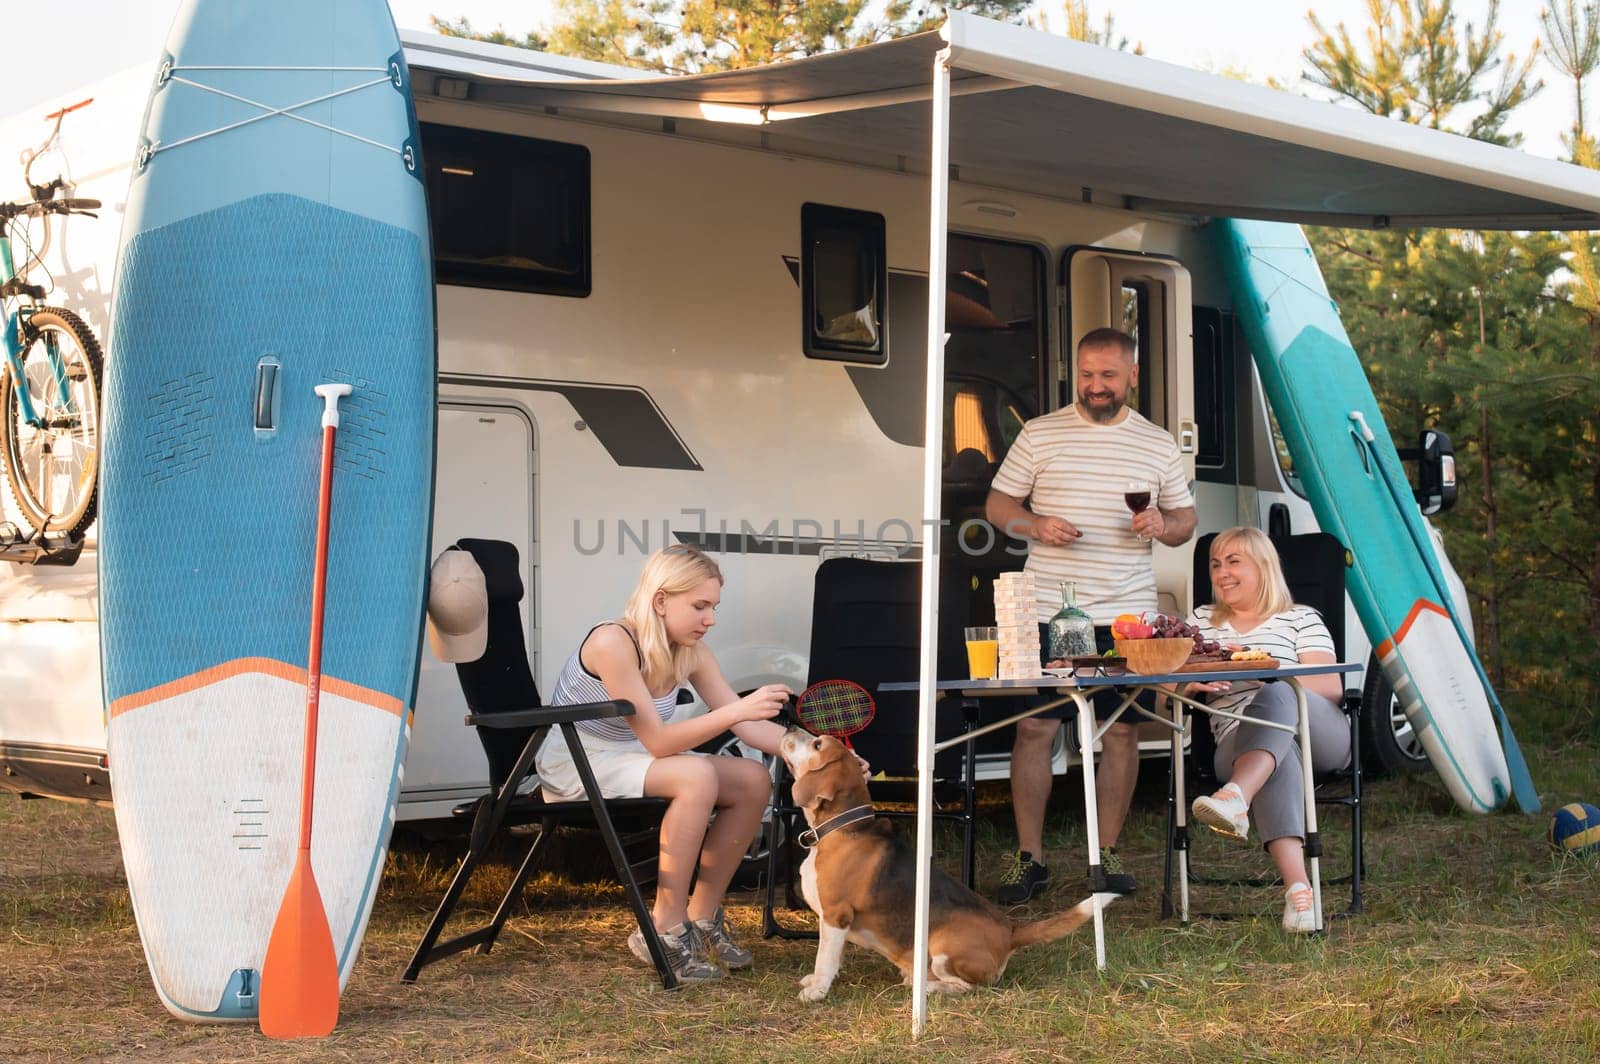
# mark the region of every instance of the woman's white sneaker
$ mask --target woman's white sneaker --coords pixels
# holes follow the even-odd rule
[[[1285,893],[1283,928],[1290,933],[1307,934],[1316,932],[1316,915],[1313,908],[1314,894],[1307,883],[1294,883],[1289,886]]]
[[[1195,798],[1191,807],[1194,819],[1220,834],[1241,841],[1247,840],[1249,836],[1248,804],[1236,784],[1228,783],[1212,795]]]

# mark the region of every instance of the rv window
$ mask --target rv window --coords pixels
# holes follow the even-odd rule
[[[1135,339],[1137,351],[1137,362],[1141,381],[1149,381],[1151,371],[1150,330],[1150,286],[1143,282],[1128,282],[1122,286],[1122,317],[1120,328]],[[1129,406],[1147,418],[1151,417],[1149,397],[1150,389],[1142,385],[1131,389],[1127,402]]]
[[[1023,422],[1039,413],[1042,378],[1045,305],[1045,258],[1038,248],[1026,244],[962,235],[951,235],[947,251],[945,368],[947,384],[945,458],[946,481],[967,481],[981,454],[991,474],[1019,433]]]
[[[1233,318],[1231,313],[1214,308],[1195,306],[1192,313],[1193,337],[1193,375],[1197,437],[1196,444],[1196,466],[1200,479],[1216,478],[1230,484],[1233,477],[1232,453],[1235,415]]]
[[[1268,409],[1268,418],[1274,451],[1285,482],[1295,494],[1306,497],[1306,491],[1295,468],[1294,461],[1276,416],[1269,404]]]
[[[589,150],[583,146],[423,122],[421,129],[436,279],[437,283],[582,297],[591,291]]]
[[[808,357],[882,365],[886,360],[884,295],[887,285],[885,221],[881,214],[808,203],[802,206],[802,247],[801,280],[803,315],[803,350]]]

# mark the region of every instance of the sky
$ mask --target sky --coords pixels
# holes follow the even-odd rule
[[[1143,44],[1146,56],[1206,70],[1239,69],[1258,81],[1271,77],[1314,95],[1318,90],[1300,81],[1304,67],[1299,53],[1313,39],[1305,11],[1313,5],[1326,26],[1345,21],[1355,37],[1366,23],[1366,0],[1113,0],[1117,34]],[[0,114],[54,102],[79,86],[146,61],[154,64],[179,0],[72,0],[69,31],[64,35],[61,13],[48,4],[28,4],[7,16],[7,88],[0,102]],[[389,0],[399,27],[429,30],[429,16],[468,17],[477,30],[500,27],[516,36],[548,24],[554,5],[548,0]],[[1534,72],[1547,83],[1544,92],[1520,110],[1512,126],[1524,135],[1523,150],[1555,158],[1561,153],[1559,134],[1571,125],[1573,103],[1569,83],[1542,59]],[[1540,33],[1536,0],[1512,0],[1501,4],[1500,23],[1508,49],[1522,56]],[[1457,0],[1459,17],[1481,23],[1489,0]],[[1059,16],[1060,0],[1045,0],[1040,7]],[[1105,0],[1091,0],[1090,8],[1099,18],[1106,8]],[[33,41],[53,43],[55,47],[26,48]]]

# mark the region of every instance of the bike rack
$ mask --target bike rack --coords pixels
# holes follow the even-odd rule
[[[86,542],[83,537],[72,537],[60,532],[48,532],[24,534],[15,523],[0,521],[0,562],[19,564],[71,566],[76,563]]]

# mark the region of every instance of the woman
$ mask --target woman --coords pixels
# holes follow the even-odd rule
[[[1304,858],[1304,785],[1299,743],[1293,733],[1215,716],[1210,719],[1216,740],[1215,771],[1227,782],[1214,794],[1194,799],[1194,818],[1226,836],[1246,841],[1252,816],[1286,886],[1283,926],[1292,933],[1314,932],[1316,919]],[[1293,604],[1274,545],[1256,528],[1238,527],[1219,533],[1211,545],[1210,570],[1214,604],[1197,608],[1189,619],[1209,641],[1264,650],[1284,664],[1322,664],[1336,661],[1331,635],[1315,608]],[[1314,772],[1334,771],[1348,766],[1351,751],[1348,721],[1336,703],[1343,693],[1339,675],[1303,677],[1310,728],[1310,743]],[[1194,697],[1208,693],[1211,706],[1252,718],[1297,727],[1297,703],[1291,686],[1286,682],[1232,684],[1218,681],[1183,685],[1178,692]]]
[[[673,545],[650,556],[620,619],[594,627],[561,668],[550,701],[553,706],[615,699],[633,703],[633,716],[576,723],[601,792],[607,797],[661,797],[670,802],[660,829],[660,855],[653,919],[679,981],[688,983],[720,978],[721,970],[749,967],[753,957],[727,934],[722,905],[727,888],[759,826],[773,784],[762,764],[751,759],[697,754],[694,748],[730,730],[749,745],[775,756],[784,729],[771,721],[793,692],[783,684],[767,684],[741,698],[730,688],[703,637],[715,625],[723,578],[715,562],[691,547]],[[581,800],[584,791],[565,743],[545,742],[536,764],[546,796],[553,800]],[[677,692],[687,680],[710,710],[693,717],[677,717]],[[642,933],[635,931],[627,941],[635,957],[651,963]]]

